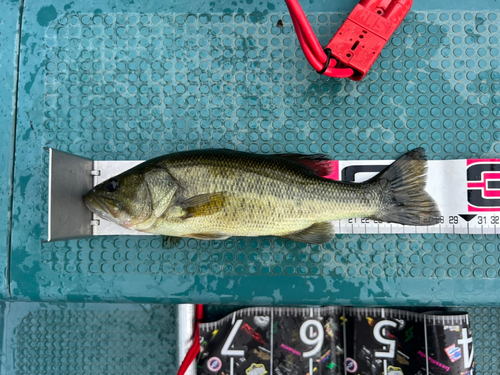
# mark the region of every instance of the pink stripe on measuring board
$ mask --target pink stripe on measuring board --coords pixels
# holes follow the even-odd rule
[[[472,164],[481,163],[500,163],[500,159],[498,158],[494,158],[490,159],[467,159],[467,166]]]

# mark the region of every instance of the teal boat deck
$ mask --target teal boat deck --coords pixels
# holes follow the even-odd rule
[[[0,207],[5,214],[0,217],[0,297],[3,316],[1,374],[67,373],[70,355],[79,357],[79,373],[172,373],[173,321],[171,303],[196,303],[252,305],[331,304],[405,306],[467,306],[473,320],[479,374],[500,374],[497,332],[500,300],[500,241],[497,235],[340,235],[329,244],[311,246],[275,238],[202,241],[187,239],[166,242],[160,236],[100,237],[45,243],[48,224],[48,155],[43,147],[51,147],[96,160],[124,160],[147,159],[174,151],[221,147],[260,153],[324,153],[335,159],[393,159],[412,147],[423,146],[431,159],[498,158],[500,154],[500,93],[499,27],[500,4],[495,1],[421,1],[416,3],[365,79],[359,82],[321,77],[310,67],[301,52],[284,2],[84,1],[13,0],[0,3],[0,117],[4,134],[0,138],[0,164],[5,178],[0,187]],[[325,45],[357,2],[311,1],[302,4],[321,43]],[[121,358],[132,349],[116,337],[141,335],[144,350],[134,356],[136,370],[105,358]],[[40,362],[44,351],[56,352],[62,336],[54,334],[56,327],[69,327],[58,334],[71,335],[74,351],[60,351],[60,363]],[[91,345],[77,354],[76,350],[81,339]],[[147,312],[140,304],[162,304]],[[96,352],[121,351],[97,357]],[[140,322],[153,319],[146,330]]]

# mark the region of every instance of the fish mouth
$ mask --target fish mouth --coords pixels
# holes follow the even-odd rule
[[[90,192],[84,195],[83,199],[88,209],[94,213],[98,216],[106,220],[113,222],[118,222],[117,218],[111,214],[111,209],[112,205],[105,199],[98,197],[92,190]]]

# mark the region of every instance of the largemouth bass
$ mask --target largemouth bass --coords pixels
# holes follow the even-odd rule
[[[365,217],[381,221],[412,225],[435,225],[440,213],[434,201],[424,190],[426,182],[426,158],[423,149],[419,148],[407,153],[370,180],[363,183],[349,183],[335,181],[321,177],[328,165],[324,156],[312,155],[259,155],[227,150],[206,150],[182,152],[156,158],[141,164],[96,186],[83,197],[89,209],[102,218],[127,228],[150,233],[172,236],[222,240],[232,236],[257,236],[274,235],[302,242],[317,244],[333,240],[334,230],[331,221],[346,218]]]

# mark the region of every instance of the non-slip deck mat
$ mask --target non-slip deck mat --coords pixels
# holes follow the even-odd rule
[[[47,226],[47,154],[42,147],[50,146],[94,159],[132,159],[149,158],[177,150],[220,147],[263,153],[325,153],[339,159],[390,159],[413,147],[423,146],[431,159],[497,157],[500,151],[499,110],[498,10],[490,9],[458,10],[416,10],[410,13],[363,81],[335,80],[317,75],[305,62],[283,4],[229,4],[192,6],[156,3],[125,5],[111,2],[57,3],[26,0],[23,17],[16,146],[12,239],[11,292],[16,300],[156,301],[267,304],[312,303],[316,304],[465,305],[495,304],[500,301],[498,236],[487,235],[344,235],[325,245],[311,246],[275,238],[200,241],[187,239],[165,241],[160,237],[100,237],[41,245]],[[311,3],[306,10],[323,44],[330,38],[346,16],[346,9],[339,13],[333,5]]]
[[[174,306],[130,304],[44,304],[20,302],[16,303],[2,302],[0,306],[0,316],[3,329],[2,334],[0,369],[1,375],[28,375],[32,374],[63,375],[71,374],[77,375],[92,374],[163,375],[176,373],[176,319]]]

